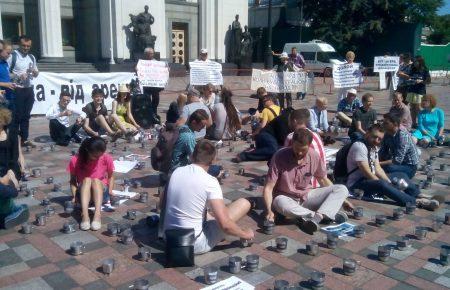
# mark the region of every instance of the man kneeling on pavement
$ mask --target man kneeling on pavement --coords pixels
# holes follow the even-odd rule
[[[313,138],[313,136],[310,131],[304,128],[300,128],[294,132],[292,146],[281,149],[275,153],[271,160],[263,195],[267,213],[266,218],[273,221],[275,217],[275,212],[289,218],[293,218],[298,219],[300,228],[307,233],[312,234],[320,229],[319,222],[329,222],[339,219],[339,215],[346,215],[338,212],[348,196],[348,189],[343,185],[333,185],[331,181],[327,178],[326,164],[314,150],[310,148]],[[312,189],[312,177],[317,179],[321,188]]]

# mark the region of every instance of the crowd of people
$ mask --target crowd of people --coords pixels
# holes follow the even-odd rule
[[[196,254],[208,252],[227,235],[233,235],[245,240],[254,239],[254,229],[240,227],[237,222],[252,209],[264,203],[265,214],[262,218],[269,221],[294,220],[304,232],[311,234],[319,230],[322,224],[345,221],[354,207],[348,198],[358,192],[369,198],[384,196],[401,206],[411,203],[429,210],[436,210],[444,200],[425,196],[411,180],[416,174],[420,153],[416,144],[427,146],[444,138],[444,115],[434,96],[425,94],[425,86],[429,78],[423,60],[418,57],[408,70],[404,54],[399,76],[403,81],[394,95],[391,107],[381,120],[373,108],[374,98],[370,93],[363,94],[360,102],[356,88],[347,88],[338,104],[333,121],[328,121],[328,99],[318,96],[313,107],[293,109],[291,95],[272,95],[262,86],[256,92],[257,106],[243,113],[233,104],[233,92],[224,86],[217,90],[213,84],[190,88],[178,96],[168,109],[165,126],[155,147],[162,146],[155,160],[162,175],[164,190],[160,195],[161,225],[163,230],[190,228],[195,232],[194,250]],[[113,157],[106,152],[108,135],[112,142],[121,137],[133,137],[141,129],[131,113],[132,99],[128,85],[122,84],[110,110],[105,107],[103,90],[97,89],[92,90],[92,101],[81,110],[71,105],[71,95],[65,92],[60,93],[59,101],[49,108],[46,116],[49,121],[50,136],[57,145],[66,146],[72,142],[81,143],[77,154],[70,159],[67,169],[70,175],[70,190],[73,202],[81,207],[80,230],[101,230],[101,205],[110,201],[115,182]],[[28,53],[31,43],[29,38],[21,37],[20,48],[11,55],[11,43],[0,41],[0,86],[5,89],[4,95],[7,102],[0,110],[0,218],[3,228],[11,228],[27,220],[30,213],[25,205],[14,205],[18,183],[26,167],[21,146],[33,146],[28,139],[29,117],[34,98],[30,79],[38,74],[34,57]],[[267,161],[269,167],[260,201],[254,198],[242,198],[225,205],[222,189],[217,178],[223,174],[214,163],[217,156],[216,141],[233,140],[238,138],[255,140],[254,146],[236,155],[232,161],[238,163],[248,161]],[[341,169],[339,176],[329,177],[324,146],[339,132],[348,127],[349,143],[338,151],[335,168]],[[304,61],[294,49],[290,57],[282,52],[280,71],[291,70],[295,66],[304,67]],[[145,88],[151,96],[155,113],[159,102],[159,91]],[[403,190],[394,184],[393,179],[403,179],[407,185]],[[89,217],[88,207],[92,203],[95,209],[92,221]],[[207,61],[207,51],[202,49],[200,60]],[[351,52],[346,54],[349,63],[353,62],[355,55]],[[243,131],[244,125],[251,122],[251,132]],[[83,139],[78,133],[82,127],[88,137]],[[148,58],[153,57],[153,49],[147,49]],[[19,77],[20,86],[10,78]],[[416,105],[422,106],[419,112]]]

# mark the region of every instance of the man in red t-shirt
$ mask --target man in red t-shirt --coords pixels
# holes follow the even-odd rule
[[[304,128],[300,128],[295,131],[292,138],[293,142],[291,147],[284,148],[278,151],[271,160],[266,184],[263,193],[267,214],[266,218],[269,220],[274,220],[274,214],[273,210],[284,216],[291,218],[299,218],[301,229],[310,234],[320,229],[319,223],[322,221],[330,221],[335,220],[337,214],[346,199],[348,195],[348,189],[343,185],[334,185],[327,177],[325,162],[320,157],[310,146],[313,140],[313,136],[309,130]],[[321,188],[312,189],[312,180],[313,176],[317,180]]]

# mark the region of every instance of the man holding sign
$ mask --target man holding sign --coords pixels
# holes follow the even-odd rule
[[[151,106],[155,114],[157,113],[157,108],[159,104],[160,97],[159,96],[160,93],[164,88],[167,84],[169,77],[169,70],[166,63],[164,62],[154,60],[154,52],[153,48],[149,47],[144,50],[145,59],[143,60],[139,59],[136,69],[138,77],[140,83],[143,87],[143,94],[151,100]]]

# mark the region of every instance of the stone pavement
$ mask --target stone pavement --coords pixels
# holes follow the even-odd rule
[[[83,232],[76,227],[77,231],[67,235],[60,230],[65,222],[79,220],[79,214],[69,215],[64,214],[63,204],[69,197],[68,175],[65,169],[72,151],[76,149],[76,144],[66,148],[58,147],[52,153],[48,144],[40,143],[39,148],[25,154],[29,169],[40,168],[43,172],[41,178],[30,178],[26,183],[29,188],[36,188],[38,192],[32,197],[27,197],[24,191],[20,193],[18,203],[27,203],[31,209],[31,220],[45,208],[39,204],[47,196],[57,213],[49,217],[45,226],[35,226],[29,235],[22,234],[19,228],[0,232],[0,289],[128,289],[135,279],[143,278],[149,280],[152,289],[196,289],[205,287],[202,268],[211,265],[220,266],[219,279],[224,279],[232,275],[228,272],[228,258],[235,255],[244,257],[250,253],[260,255],[260,264],[257,272],[241,271],[237,276],[260,289],[271,289],[276,279],[284,279],[295,285],[310,288],[308,281],[312,271],[317,270],[326,273],[325,289],[445,289],[450,287],[450,267],[438,264],[440,247],[450,244],[450,226],[444,225],[440,232],[429,231],[423,240],[414,239],[415,226],[431,227],[433,217],[443,218],[450,209],[448,202],[435,212],[419,209],[397,222],[390,217],[395,206],[388,202],[379,203],[354,200],[355,205],[364,207],[364,217],[360,220],[350,219],[350,223],[366,225],[366,234],[363,238],[345,237],[339,240],[338,247],[333,250],[326,247],[325,236],[322,232],[310,237],[293,224],[276,226],[273,236],[261,232],[261,210],[253,211],[241,221],[240,225],[253,228],[256,232],[254,243],[249,247],[243,249],[235,238],[230,237],[212,252],[196,257],[195,267],[177,268],[164,268],[163,244],[156,238],[156,229],[148,226],[145,219],[156,209],[158,186],[158,176],[147,159],[145,170],[133,170],[127,174],[117,174],[117,188],[121,190],[124,177],[142,181],[142,187],[136,190],[149,192],[149,202],[141,203],[136,200],[128,200],[114,211],[102,213],[103,230]],[[262,187],[259,183],[260,177],[265,175],[267,168],[266,162],[251,162],[236,164],[229,162],[235,153],[250,147],[245,141],[237,141],[220,149],[217,162],[230,172],[230,176],[223,180],[222,188],[226,202],[248,196],[261,196]],[[425,193],[449,196],[448,173],[439,170],[440,164],[450,164],[450,154],[433,162],[436,181]],[[240,98],[236,98],[237,107],[243,110],[257,102],[244,97],[250,95],[248,78],[225,79]],[[135,240],[130,246],[119,243],[116,237],[107,236],[106,225],[112,222],[132,225]],[[377,245],[394,245],[401,236],[412,237],[412,247],[404,251],[394,250],[391,259],[384,263],[377,260]],[[149,141],[145,149],[140,148],[140,144],[129,144],[120,139],[113,155],[117,157],[131,153],[146,154],[155,142]],[[31,129],[33,137],[48,136],[47,122],[41,117],[32,118]],[[353,277],[342,275],[342,258],[352,257],[361,264]],[[449,108],[448,87],[436,83],[428,90],[439,96],[439,100]],[[86,246],[84,255],[72,256],[68,251],[71,241],[83,241]],[[115,258],[117,265],[113,273],[107,276],[102,273],[101,264],[105,258]],[[320,243],[319,256],[309,256],[304,253],[305,244],[313,239]],[[373,92],[377,96],[375,105],[381,114],[389,107],[385,92]],[[138,261],[137,256],[139,244],[151,247],[152,257],[148,262]],[[273,251],[275,237],[288,237],[288,249],[282,253]],[[376,214],[388,215],[386,226],[376,227],[373,221]],[[175,99],[176,93],[163,94],[161,109],[167,109],[169,101]],[[449,148],[435,148],[423,151],[422,159],[427,160],[430,154],[436,154]],[[50,176],[54,177],[54,182],[62,184],[62,188],[55,192],[52,185],[43,183]],[[137,220],[127,220],[126,213],[130,208],[137,211]],[[325,92],[329,89],[325,84],[316,87],[316,93]],[[330,95],[330,108],[334,108],[336,103],[334,95]],[[418,171],[417,182],[426,178],[422,171]],[[305,103],[309,107],[313,102],[313,97],[308,96]],[[257,190],[249,191],[250,184],[257,185]],[[243,176],[238,174],[240,167],[246,171]],[[295,100],[295,106],[300,107],[303,103]],[[447,118],[450,110],[445,109]]]

